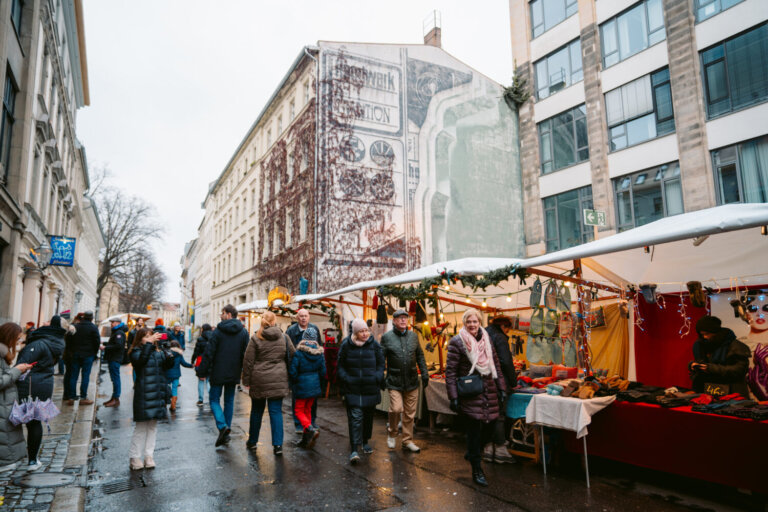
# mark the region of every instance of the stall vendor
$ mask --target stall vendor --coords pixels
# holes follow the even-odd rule
[[[749,393],[746,381],[746,376],[749,365],[750,350],[745,344],[737,340],[733,331],[722,327],[720,318],[712,316],[704,316],[696,324],[696,329],[699,337],[693,345],[693,351],[694,361],[688,363],[694,390],[698,392],[705,392],[718,395],[736,393],[748,397]]]

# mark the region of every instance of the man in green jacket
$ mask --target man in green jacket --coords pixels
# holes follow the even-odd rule
[[[418,453],[420,449],[413,441],[413,434],[414,422],[418,400],[418,384],[417,363],[419,368],[424,388],[428,385],[429,379],[424,354],[419,342],[417,334],[413,331],[408,329],[408,313],[401,309],[394,313],[393,318],[394,329],[382,335],[381,344],[386,361],[387,372],[385,383],[389,393],[389,428],[387,444],[390,449],[395,449],[399,422],[402,413],[402,429],[403,433],[402,450]]]

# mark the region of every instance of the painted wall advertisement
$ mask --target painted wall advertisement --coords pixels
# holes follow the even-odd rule
[[[436,47],[418,45],[410,46],[321,43],[318,197],[319,244],[318,289],[329,290],[361,280],[389,276],[435,262],[471,256],[522,256],[524,246],[522,230],[522,199],[518,153],[516,115],[503,100],[501,87]]]

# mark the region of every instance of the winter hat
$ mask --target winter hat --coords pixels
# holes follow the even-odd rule
[[[409,316],[407,312],[403,309],[399,309],[393,313],[393,318],[397,318],[401,316]]]
[[[164,325],[163,319],[161,318],[157,318],[155,321],[155,326]]]
[[[302,340],[319,341],[319,334],[316,329],[312,327],[308,327],[304,332],[303,337],[302,335]]]
[[[50,327],[58,328],[61,329],[62,328],[60,316],[56,315],[54,315],[51,319],[50,323]]]
[[[712,316],[705,316],[697,321],[696,326],[696,330],[699,334],[703,332],[715,334],[720,330],[722,322],[718,317]]]
[[[357,318],[356,318],[352,321],[351,326],[352,332],[355,336],[359,331],[363,330],[368,329],[368,325],[367,324],[364,320]]]

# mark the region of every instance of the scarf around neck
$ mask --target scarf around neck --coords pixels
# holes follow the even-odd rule
[[[479,340],[469,333],[467,329],[463,327],[460,331],[459,334],[465,346],[470,362],[472,365],[469,372],[470,376],[476,370],[483,376],[491,375],[495,379],[498,377],[493,359],[493,355],[490,340],[486,330],[480,327],[480,332],[481,336]]]

